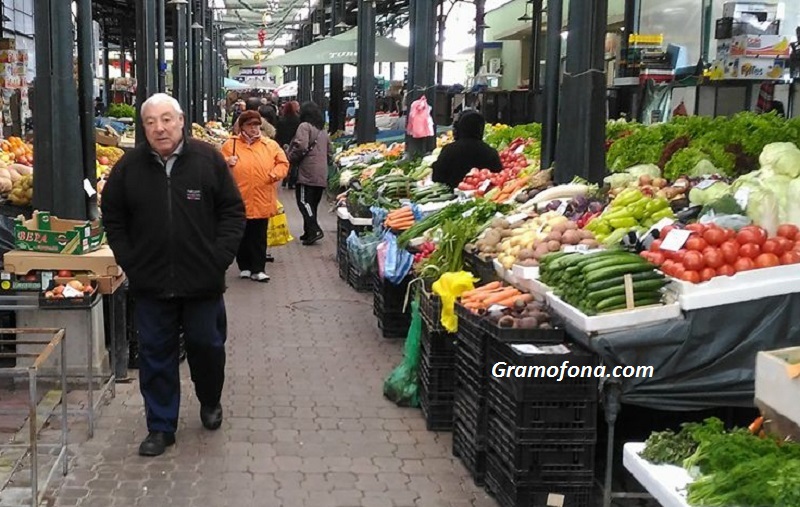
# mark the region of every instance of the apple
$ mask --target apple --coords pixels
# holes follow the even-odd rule
[[[97,159],[100,164],[103,165],[109,165],[109,160],[106,156],[102,156]]]

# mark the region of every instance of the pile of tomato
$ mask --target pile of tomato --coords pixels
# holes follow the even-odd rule
[[[739,272],[763,268],[800,263],[800,236],[797,225],[785,224],[780,226],[775,237],[769,238],[765,230],[757,226],[748,226],[736,231],[719,227],[715,225],[691,224],[685,227],[692,233],[682,248],[675,252],[661,249],[662,240],[654,240],[648,251],[644,251],[640,255],[659,267],[663,273],[678,279],[692,283],[705,282],[717,276],[732,276]],[[668,226],[662,230],[660,236],[665,239],[674,226]]]
[[[528,161],[525,155],[517,150],[513,150],[509,148],[499,153],[500,159],[504,170],[515,171],[516,174],[529,165]]]
[[[477,196],[482,196],[490,189],[496,187],[502,187],[507,182],[516,178],[519,174],[519,170],[504,169],[500,172],[494,173],[487,169],[481,169],[473,168],[465,177],[463,181],[458,185],[458,189],[464,191],[475,191]]]

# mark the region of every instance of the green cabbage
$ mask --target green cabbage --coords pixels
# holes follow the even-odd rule
[[[800,151],[795,144],[788,142],[782,142],[766,145],[760,155],[759,161],[765,173],[781,175],[793,178],[800,176]]]
[[[780,224],[780,211],[779,198],[774,191],[766,186],[760,186],[753,190],[750,194],[746,211],[748,217],[752,219],[755,224],[760,226],[766,230],[771,237],[775,235]]]
[[[725,195],[729,194],[731,189],[730,185],[722,181],[718,181],[709,187],[702,189],[696,187],[691,189],[689,193],[689,200],[692,205],[706,205],[715,201]]]

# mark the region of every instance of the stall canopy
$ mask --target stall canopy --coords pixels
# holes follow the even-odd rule
[[[274,91],[277,95],[281,98],[293,97],[298,95],[298,81],[292,81],[277,87]]]
[[[358,29],[355,28],[341,34],[327,38],[277,57],[267,60],[265,64],[271,66],[305,66],[339,64],[356,64],[357,58],[357,43]],[[408,62],[408,47],[404,46],[389,38],[376,36],[376,62]]]
[[[233,79],[228,78],[224,78],[224,82],[223,85],[225,89],[232,90],[238,90],[250,88],[245,84],[240,82]]]

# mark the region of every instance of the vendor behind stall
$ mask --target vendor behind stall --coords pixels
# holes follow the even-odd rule
[[[455,141],[443,148],[437,160],[433,165],[432,181],[446,184],[455,189],[472,168],[487,169],[493,172],[501,172],[502,165],[498,152],[483,141],[483,136],[485,128],[485,120],[481,114],[473,110],[466,110],[460,116],[453,128]]]

